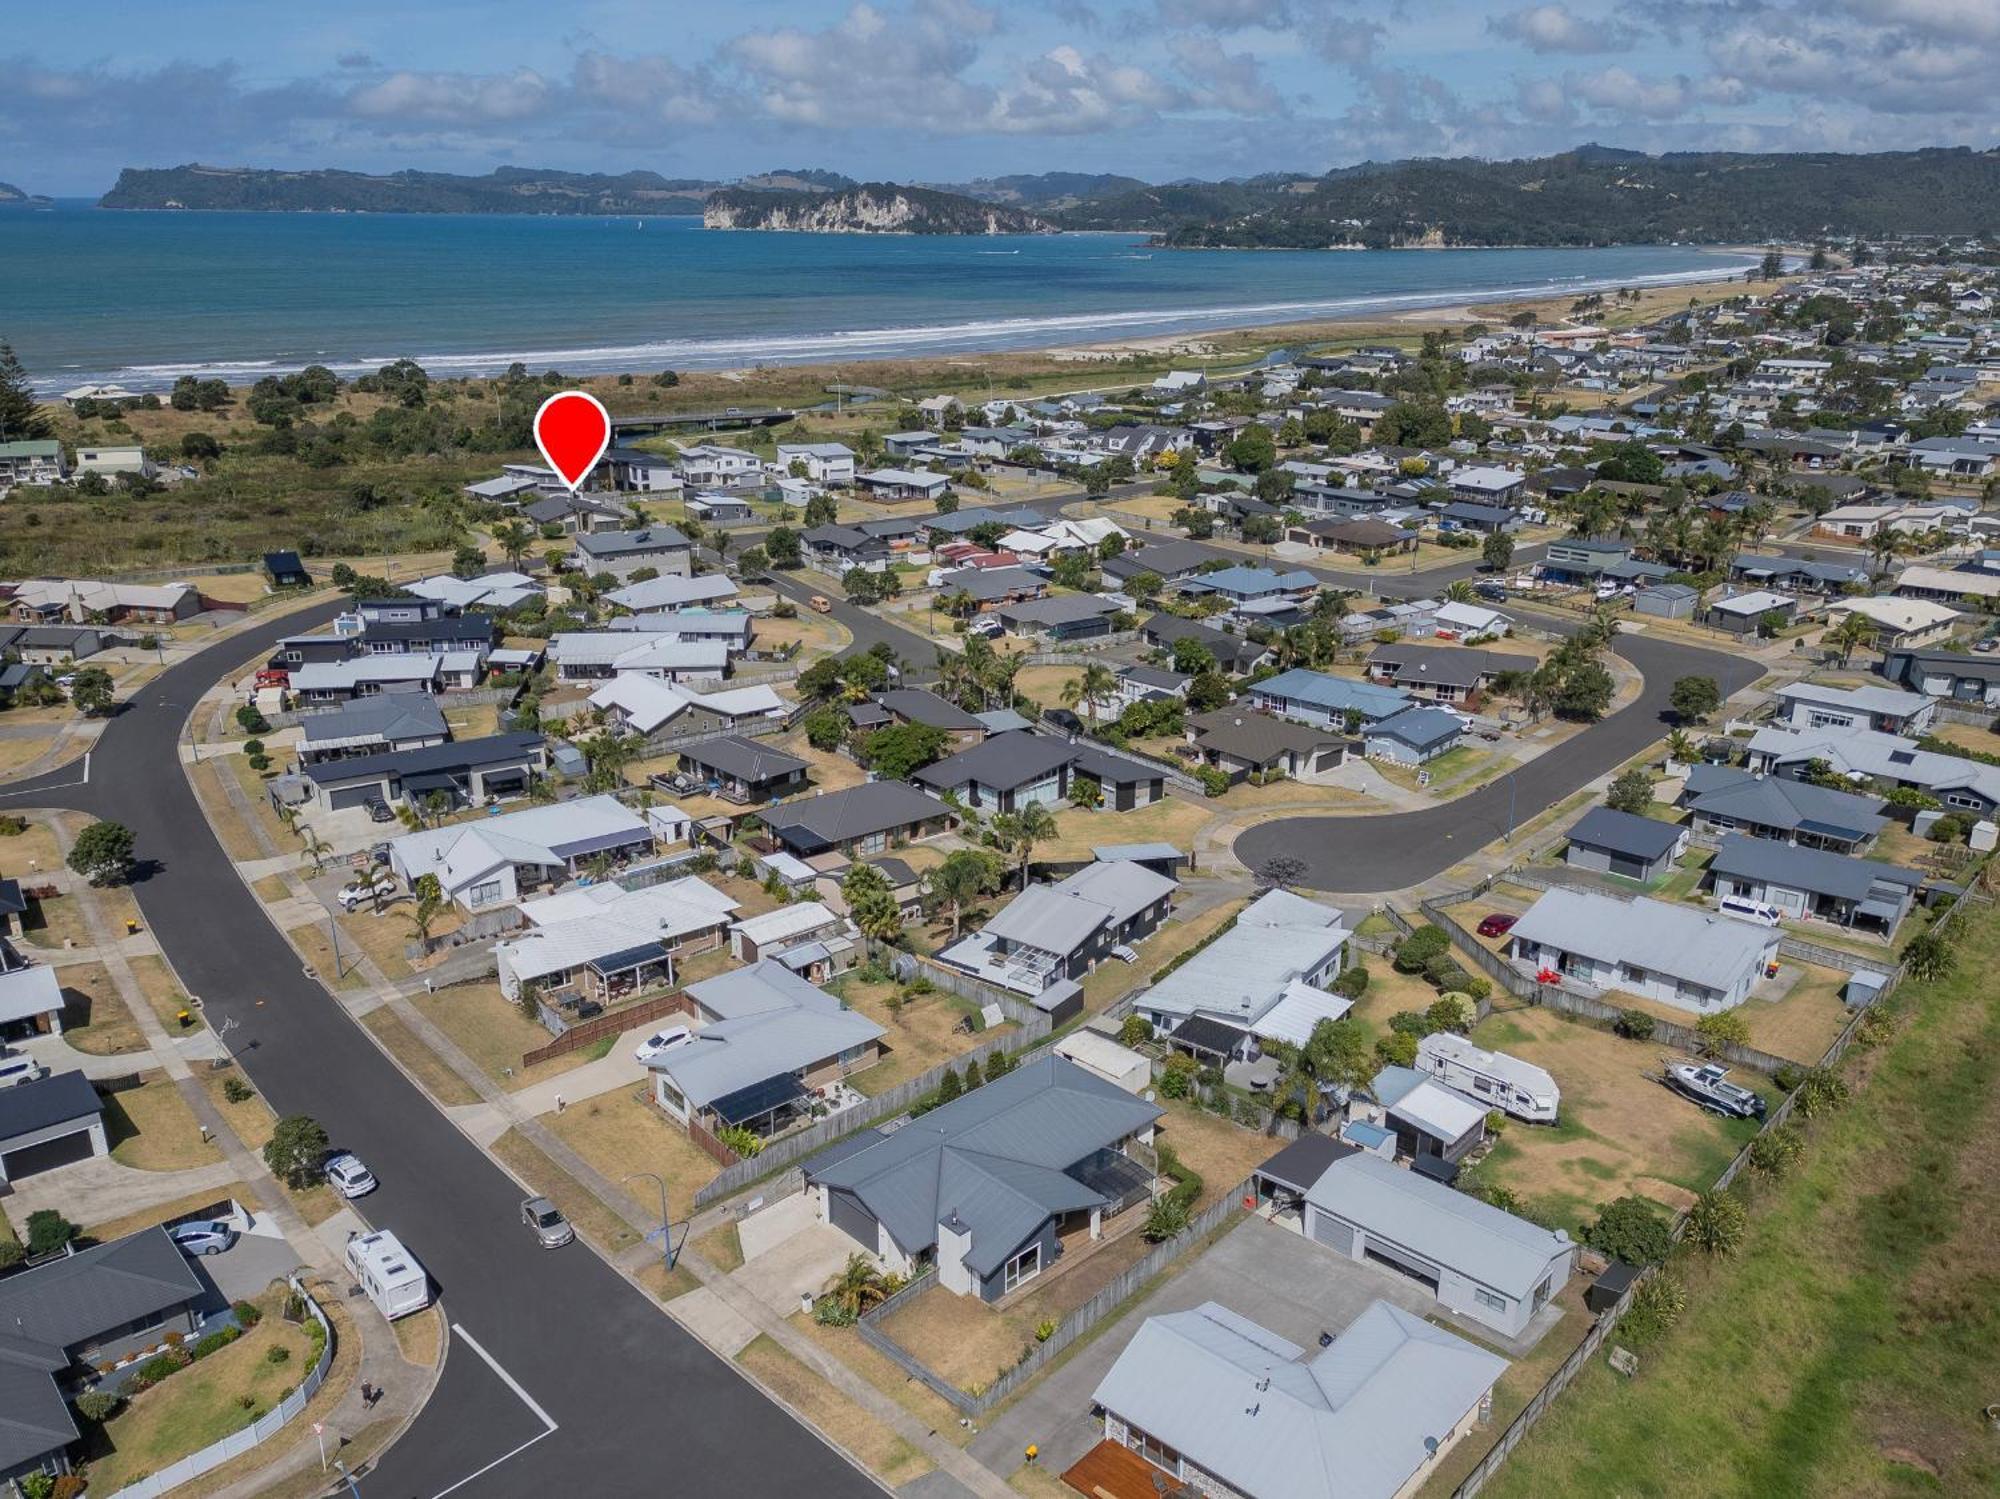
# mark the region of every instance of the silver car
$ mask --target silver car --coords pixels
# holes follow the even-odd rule
[[[541,1247],[545,1249],[557,1249],[569,1243],[575,1238],[574,1229],[558,1208],[547,1197],[534,1197],[523,1202],[521,1206],[522,1221],[534,1232]]]
[[[328,1157],[324,1168],[328,1184],[344,1199],[353,1200],[375,1190],[378,1183],[371,1171],[352,1153],[343,1151]]]

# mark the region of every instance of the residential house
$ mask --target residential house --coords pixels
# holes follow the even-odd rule
[[[995,1302],[1051,1269],[1072,1245],[1100,1238],[1104,1220],[1151,1200],[1155,1173],[1148,1148],[1162,1109],[1057,1056],[1044,1055],[892,1130],[870,1129],[808,1159],[802,1167],[815,1218],[840,1230],[899,1274],[934,1265],[940,1291]]]
[[[987,612],[1002,606],[1043,598],[1048,592],[1048,580],[1022,566],[1006,565],[991,567],[969,565],[941,573],[937,586],[938,596],[942,598],[961,592],[968,596],[980,612]]]
[[[844,488],[853,485],[856,475],[856,454],[842,443],[820,442],[816,443],[779,443],[776,449],[778,467],[791,474],[794,465],[803,466],[803,477],[815,484],[833,488]]]
[[[1115,666],[1116,686],[1112,700],[1099,706],[1097,717],[1116,719],[1126,706],[1142,701],[1158,701],[1170,698],[1185,699],[1192,677],[1166,668],[1137,664]]]
[[[1269,661],[1270,649],[1244,636],[1222,631],[1198,621],[1167,613],[1156,613],[1148,618],[1141,628],[1142,638],[1148,645],[1171,652],[1180,640],[1191,640],[1207,649],[1221,671],[1234,675],[1243,675],[1254,671]]]
[[[689,489],[736,489],[761,487],[764,475],[763,461],[754,453],[725,445],[703,443],[681,449],[678,462],[681,482]]]
[[[1344,519],[1315,519],[1290,526],[1285,534],[1288,541],[1318,549],[1353,555],[1393,555],[1414,550],[1420,541],[1417,532],[1372,516]]]
[[[1219,549],[1194,540],[1174,540],[1154,543],[1124,552],[1102,563],[1103,575],[1123,585],[1144,574],[1151,573],[1168,584],[1193,576],[1204,566],[1218,562],[1230,563],[1233,557]]]
[[[1517,511],[1497,506],[1460,500],[1447,504],[1438,511],[1438,523],[1441,530],[1463,530],[1485,535],[1516,532],[1525,525],[1525,518]]]
[[[631,675],[651,677],[670,683],[719,683],[730,669],[730,649],[728,640],[685,636],[677,629],[653,628],[656,617],[648,616],[647,628],[557,634],[549,639],[548,656],[560,682],[597,681]]]
[[[956,794],[962,803],[972,809],[1012,813],[1034,803],[1054,807],[1067,805],[1071,773],[1078,749],[1063,740],[1025,732],[999,734],[917,771],[912,780],[936,792]]]
[[[1900,735],[1921,736],[1928,731],[1936,715],[1936,700],[1924,693],[1876,686],[1845,688],[1802,681],[1779,688],[1776,694],[1792,727],[1804,729],[1860,727]]]
[[[1213,1301],[1146,1320],[1093,1392],[1092,1402],[1103,1414],[1104,1441],[1069,1472],[1073,1488],[1122,1498],[1159,1492],[1264,1499],[1405,1499],[1422,1487],[1447,1453],[1491,1416],[1493,1386],[1507,1361],[1383,1300],[1374,1300],[1346,1328],[1316,1349],[1303,1349]]]
[[[66,481],[69,468],[61,443],[54,439],[23,439],[0,442],[0,487],[19,485],[46,486]]]
[[[388,693],[352,701],[327,711],[304,714],[300,720],[301,737],[297,749],[299,763],[309,767],[322,762],[425,748],[443,744],[451,736],[443,713],[432,696],[422,693]]]
[[[1849,617],[1857,614],[1875,626],[1871,644],[1883,653],[1915,651],[1950,638],[1959,629],[1959,611],[1951,606],[1928,600],[1881,597],[1851,597],[1834,600],[1826,608],[1829,628],[1838,627]]]
[[[1731,560],[1730,573],[1733,580],[1794,594],[1833,595],[1842,593],[1852,586],[1866,586],[1869,581],[1868,568],[1855,564],[1806,560],[1776,555],[1741,553]]]
[[[736,598],[739,590],[735,581],[723,573],[695,575],[668,574],[620,588],[603,595],[607,601],[636,615],[648,615],[692,607],[713,607]]]
[[[1429,1288],[1448,1312],[1514,1339],[1531,1335],[1536,1318],[1562,1290],[1574,1272],[1578,1248],[1561,1229],[1550,1230],[1362,1151],[1337,1157],[1303,1194],[1305,1236],[1347,1258],[1383,1264]]]
[[[1094,595],[1077,594],[1049,597],[1018,603],[1004,603],[995,611],[1004,626],[1016,635],[1059,642],[1103,637],[1112,633],[1113,617],[1120,611],[1117,604]]]
[[[1752,590],[1715,599],[1707,605],[1704,620],[1710,627],[1743,636],[1754,636],[1764,632],[1767,617],[1776,616],[1781,626],[1791,623],[1799,612],[1799,600],[1768,590]]]
[[[819,901],[797,901],[757,915],[738,919],[730,929],[731,954],[740,962],[752,963],[771,958],[814,984],[823,983],[850,969],[862,954],[857,930],[847,917]]]
[[[939,954],[940,961],[1011,990],[1033,996],[1064,980],[1080,980],[1119,948],[1128,948],[1150,936],[1167,917],[1178,882],[1135,861],[1095,862],[1057,883],[1030,885],[977,932],[967,935]]]
[[[1931,600],[1942,603],[1989,608],[2000,598],[2000,574],[1987,571],[1968,571],[1922,566],[1911,566],[1903,570],[1894,581],[1894,593],[1900,597]]]
[[[1447,477],[1447,484],[1455,499],[1493,507],[1513,507],[1522,495],[1526,480],[1525,472],[1507,468],[1484,466],[1468,466],[1453,470]]]
[[[987,727],[979,718],[932,691],[916,688],[896,688],[876,693],[871,701],[891,723],[923,725],[941,730],[949,736],[948,741],[955,749],[965,749],[975,746],[987,737]]]
[[[1508,672],[1533,672],[1537,664],[1533,657],[1460,646],[1431,646],[1400,640],[1375,647],[1366,661],[1370,680],[1392,685],[1406,695],[1443,703],[1468,702],[1491,686],[1494,679]]]
[[[772,806],[762,815],[769,833],[787,849],[803,859],[833,850],[852,855],[879,853],[898,843],[924,838],[948,829],[953,815],[948,805],[903,782],[877,781]]]
[[[1780,934],[1774,929],[1643,897],[1627,901],[1607,894],[1564,888],[1545,892],[1509,932],[1511,956],[1535,972],[1550,971],[1595,990],[1623,991],[1701,1015],[1743,1004],[1769,965],[1775,963]]]
[[[95,473],[107,479],[129,474],[149,479],[157,477],[159,470],[146,456],[141,445],[78,445],[75,470],[79,475]]]
[[[1410,695],[1393,687],[1370,684],[1297,667],[1250,685],[1245,693],[1255,709],[1319,727],[1344,727],[1353,719],[1363,724],[1378,721],[1405,710],[1411,703]]]
[[[771,746],[733,735],[722,735],[683,746],[679,751],[682,769],[707,780],[710,791],[726,800],[744,805],[760,805],[809,791],[808,761]]]
[[[946,493],[950,486],[950,476],[933,472],[895,468],[881,468],[856,474],[854,482],[856,487],[871,499],[888,502],[921,501],[933,503]]]
[[[1145,1054],[1122,1045],[1108,1036],[1087,1028],[1073,1031],[1054,1043],[1051,1049],[1058,1056],[1134,1095],[1142,1094],[1152,1086],[1152,1062]]]
[[[620,674],[595,689],[588,700],[591,706],[605,711],[613,727],[651,739],[658,736],[706,733],[724,729],[748,730],[785,715],[790,705],[767,684],[702,693],[646,674]]]
[[[1855,858],[1835,852],[1732,833],[1725,836],[1706,873],[1718,901],[1733,895],[1772,906],[1791,920],[1818,920],[1892,937],[1924,881],[1922,873],[1884,862]]]
[[[485,737],[361,755],[325,758],[301,768],[313,805],[328,811],[365,807],[371,804],[427,806],[440,796],[450,809],[487,805],[523,795],[547,770],[545,740],[538,732],[508,732]]]
[[[2000,708],[2000,659],[1963,653],[1892,649],[1886,655],[1881,668],[1884,677],[1933,698],[1980,707]]]
[[[606,1005],[649,988],[673,985],[681,961],[721,946],[740,903],[697,877],[689,876],[629,891],[611,880],[578,886],[519,905],[525,929],[496,944],[494,953],[500,987],[508,999],[517,1001],[524,985],[536,985],[554,1004],[571,995]]]
[[[1950,810],[1972,812],[1983,819],[2000,810],[2000,767],[1920,748],[1914,740],[1873,731],[1825,729],[1807,732],[1769,726],[1753,735],[1745,749],[1749,769],[1799,780],[1814,771],[1816,761],[1859,787],[1870,785],[1885,791],[1906,786],[1937,798]]]
[[[1413,1160],[1433,1158],[1454,1166],[1486,1139],[1486,1116],[1490,1107],[1413,1068],[1392,1065],[1381,1068],[1369,1083],[1374,1105],[1359,1104],[1367,1123],[1379,1123],[1394,1135],[1398,1153]]]
[[[672,526],[652,526],[634,530],[584,532],[576,536],[569,565],[592,576],[607,572],[622,583],[630,583],[635,572],[649,568],[660,574],[690,575],[692,571],[692,544],[684,534]]]
[[[292,550],[280,550],[264,554],[262,568],[272,588],[309,587],[312,580],[298,553]]]
[[[567,536],[621,530],[632,515],[628,508],[604,495],[572,494],[565,489],[521,506],[521,517],[539,528],[557,527]],[[559,485],[561,481],[551,473],[549,479]]]
[[[191,583],[139,584],[82,579],[33,579],[14,584],[9,602],[13,617],[27,624],[76,624],[173,623],[200,613],[205,606],[198,590]]]
[[[1617,540],[1567,537],[1550,541],[1538,569],[1542,576],[1555,581],[1574,584],[1594,583],[1615,565],[1631,560],[1632,544]]]
[[[163,1227],[151,1227],[133,1235],[97,1244],[0,1280],[0,1323],[7,1331],[5,1419],[0,1419],[0,1483],[16,1487],[32,1475],[58,1476],[71,1472],[69,1448],[81,1439],[69,1402],[92,1382],[94,1369],[141,1350],[192,1338],[215,1294]],[[6,1107],[5,1095],[25,1089],[0,1090],[0,1111]]]
[[[1324,988],[1341,970],[1349,934],[1341,912],[1282,890],[1271,890],[1243,909],[1234,925],[1135,997],[1132,1011],[1145,1017],[1170,1043],[1209,1061],[1257,1060],[1266,1041],[1302,1045],[1320,1020],[1339,1020],[1352,1004]]]
[[[1730,832],[1852,855],[1865,849],[1888,824],[1880,798],[1852,794],[1777,775],[1770,775],[1726,766],[1698,765],[1691,767],[1678,804],[1689,809],[1691,826],[1714,837]]]
[[[444,690],[445,656],[438,654],[380,654],[356,656],[334,661],[310,662],[289,668],[289,688],[296,698],[303,704],[337,704],[381,694],[434,693]]]
[[[115,639],[97,628],[81,626],[29,626],[0,631],[0,643],[23,664],[31,666],[50,666],[72,664],[98,654],[115,643]]]
[[[45,1034],[61,1034],[65,1002],[55,968],[46,964],[22,962],[8,942],[0,939],[0,1052],[4,1052],[4,1043]],[[5,910],[9,934],[18,938],[21,917],[29,907],[17,880],[0,881],[0,908]]]
[[[667,495],[678,492],[684,487],[679,460],[657,452],[615,444],[606,450],[599,469],[614,491]]]
[[[1563,861],[1571,867],[1612,874],[1646,884],[1666,876],[1687,848],[1689,833],[1686,827],[1604,806],[1592,807],[1568,832]]]
[[[687,518],[710,530],[748,524],[756,518],[755,509],[747,498],[725,494],[698,494],[683,500],[683,507]]]
[[[601,858],[621,863],[651,855],[655,842],[654,826],[609,795],[599,795],[404,835],[390,842],[390,868],[412,886],[425,874],[435,874],[446,897],[470,912],[516,903],[526,891],[565,880]]]
[[[811,1115],[815,1101],[838,1089],[842,1078],[877,1061],[884,1029],[774,960],[764,959],[687,987],[698,1024],[691,1040],[648,1061],[656,1104],[675,1121],[713,1133],[724,1128],[740,1128],[766,1138]]]
[[[1465,720],[1442,708],[1413,706],[1386,719],[1365,726],[1362,731],[1363,753],[1367,759],[1384,759],[1406,766],[1422,766],[1448,753],[1460,743],[1466,728]]]
[[[1436,611],[1436,632],[1442,638],[1455,638],[1468,644],[1504,637],[1512,630],[1512,620],[1501,612],[1478,605],[1447,600]]]
[[[1635,614],[1650,617],[1668,619],[1691,619],[1701,602],[1701,590],[1689,585],[1676,583],[1659,583],[1637,589],[1633,595],[1632,602]]]
[[[1235,705],[1187,719],[1186,735],[1203,763],[1223,771],[1236,783],[1252,775],[1288,777],[1311,784],[1320,784],[1344,763],[1348,743],[1343,732],[1296,722]]]
[[[1317,576],[1301,569],[1278,572],[1267,568],[1238,565],[1189,577],[1179,584],[1180,593],[1196,596],[1214,595],[1226,600],[1234,613],[1259,618],[1285,619],[1295,615],[1321,587]]]

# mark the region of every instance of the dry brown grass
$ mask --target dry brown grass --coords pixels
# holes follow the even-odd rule
[[[171,1034],[179,1032],[178,1012],[186,1005],[186,998],[164,958],[154,954],[141,954],[129,959],[129,967],[149,1005],[160,1022]]]
[[[728,1273],[740,1268],[744,1262],[740,1234],[735,1222],[725,1222],[694,1241],[691,1247],[718,1270]]]
[[[284,874],[272,874],[255,881],[251,887],[259,900],[267,904],[275,904],[291,898],[290,883]]]
[[[1111,1006],[1117,999],[1139,985],[1152,983],[1154,975],[1175,957],[1196,947],[1244,908],[1248,901],[1239,899],[1221,902],[1188,918],[1172,918],[1151,936],[1135,946],[1138,962],[1129,965],[1116,960],[1102,962],[1081,981],[1086,1011],[1094,1015]]]
[[[443,1317],[439,1308],[433,1305],[415,1314],[402,1317],[391,1323],[399,1348],[405,1361],[420,1368],[429,1369],[436,1365],[443,1349]]]
[[[892,1011],[886,1001],[900,990],[895,983],[866,983],[850,976],[838,990],[853,1009],[884,1027],[883,1059],[849,1077],[850,1083],[865,1094],[876,1095],[945,1061],[952,1060],[990,1038],[1017,1029],[1010,1024],[985,1033],[956,1032],[955,1028],[968,1012],[942,992],[914,998]]]
[[[62,1021],[65,1040],[77,1050],[96,1055],[118,1055],[148,1051],[148,1043],[102,964],[90,963],[64,966],[57,971],[65,1002]]]
[[[528,1069],[521,1066],[524,1052],[547,1045],[553,1038],[544,1026],[525,1017],[518,1006],[507,1000],[495,982],[455,986],[412,997],[411,1003],[475,1061],[488,1076],[511,1091],[569,1071],[591,1059],[591,1049],[585,1047]]]
[[[683,1130],[649,1101],[643,1085],[634,1085],[570,1104],[564,1111],[542,1114],[539,1121],[614,1185],[637,1172],[654,1172],[667,1183],[670,1213],[684,1212],[695,1191],[711,1182],[721,1168],[691,1140]],[[626,1187],[642,1210],[651,1212],[655,1200],[653,1184],[641,1182]]]
[[[930,1472],[933,1466],[929,1458],[858,1405],[835,1392],[825,1380],[767,1336],[760,1334],[737,1355],[737,1361],[809,1426],[892,1486],[905,1484]]]
[[[231,1183],[221,1187],[205,1190],[101,1222],[84,1226],[83,1234],[99,1242],[109,1242],[205,1208],[231,1197],[254,1212],[259,1207],[259,1200],[251,1189],[241,1183]]]
[[[959,1411],[863,1340],[851,1329],[821,1327],[810,1315],[795,1312],[787,1318],[790,1325],[892,1399],[940,1438],[962,1447],[975,1435],[959,1425]]]
[[[5,777],[23,769],[46,754],[57,745],[59,734],[53,727],[47,735],[0,738],[0,777]],[[73,747],[80,753],[83,747],[80,742]]]
[[[1197,1212],[1235,1190],[1257,1166],[1281,1149],[1285,1143],[1183,1102],[1168,1102],[1166,1115],[1158,1124],[1158,1140],[1173,1150],[1181,1161],[1203,1177],[1203,1190],[1195,1206]]]
[[[1954,723],[1941,723],[1933,726],[1930,733],[1934,736],[1965,749],[1988,753],[2000,753],[2000,734],[1996,734],[1990,726],[1977,726]]]
[[[362,1023],[410,1073],[424,1090],[438,1103],[448,1107],[480,1102],[478,1093],[441,1059],[388,1007],[382,1005],[363,1016]]]
[[[172,1171],[210,1164],[221,1157],[216,1144],[202,1140],[201,1130],[193,1112],[172,1079],[159,1071],[141,1074],[141,1086],[109,1095],[105,1100],[104,1125],[113,1158],[127,1167],[151,1171]]]
[[[185,767],[210,826],[227,856],[234,861],[245,861],[264,857],[264,851],[248,828],[237,815],[223,788],[223,771],[215,757]]]
[[[1167,796],[1153,804],[1125,812],[1064,808],[1056,813],[1057,837],[1035,845],[1036,858],[1055,860],[1088,858],[1093,847],[1117,844],[1165,842],[1185,852],[1192,851],[1198,831],[1219,813],[1219,805],[1191,802],[1175,796]]]

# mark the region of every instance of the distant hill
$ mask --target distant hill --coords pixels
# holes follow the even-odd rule
[[[1052,223],[1037,215],[953,193],[886,183],[868,183],[840,191],[814,194],[761,191],[730,187],[710,194],[704,213],[704,227],[722,230],[752,229],[831,233],[888,233],[934,235],[982,235],[1055,232]]]
[[[22,190],[10,183],[0,181],[0,203],[26,201],[29,195]]]
[[[1068,208],[1089,201],[1145,189],[1149,186],[1141,179],[1113,174],[1094,174],[1070,172],[1049,172],[1037,174],[1020,174],[978,179],[964,184],[937,184],[938,189],[986,201],[1017,205],[1040,211]]]
[[[819,169],[778,169],[773,171],[742,177],[735,185],[743,188],[785,191],[838,191],[859,185],[856,179],[829,170]]]
[[[1067,228],[1150,229],[1165,245],[1317,248],[1342,245],[1588,245],[1677,241],[1715,243],[1810,239],[1828,234],[1977,234],[2000,230],[2000,153],[1956,148],[1868,155],[1677,153],[1658,157],[1588,145],[1555,157],[1520,161],[1420,160],[1342,168],[1317,179],[1286,177],[1144,189],[1080,204],[1055,216]]]
[[[106,208],[265,211],[340,211],[393,213],[690,214],[700,212],[706,193],[719,184],[692,179],[669,179],[647,170],[611,175],[504,167],[484,176],[412,171],[373,175],[337,170],[293,171],[189,165],[163,169],[126,168],[99,205]]]

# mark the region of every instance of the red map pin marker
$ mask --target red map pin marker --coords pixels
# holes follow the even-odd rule
[[[581,391],[563,391],[546,398],[534,418],[534,436],[540,452],[573,493],[578,489],[607,451],[611,436],[611,422],[605,407],[594,397]]]

